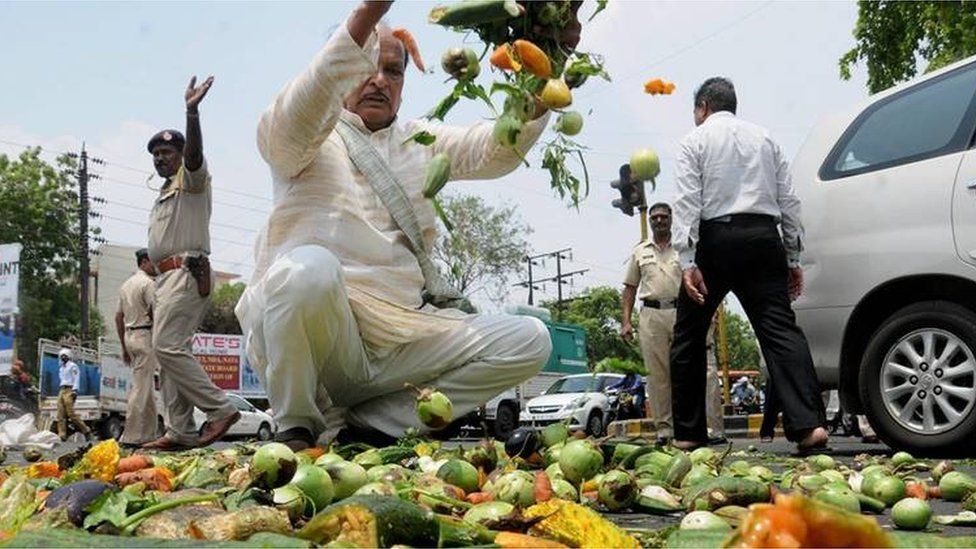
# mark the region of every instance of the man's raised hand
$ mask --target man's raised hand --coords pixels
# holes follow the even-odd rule
[[[207,94],[214,81],[214,77],[210,76],[200,85],[196,87],[196,76],[192,76],[190,80],[185,95],[186,107],[188,111],[192,112],[196,110],[199,104]]]

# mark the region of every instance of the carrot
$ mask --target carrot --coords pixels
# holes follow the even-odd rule
[[[908,482],[906,485],[906,496],[924,500],[928,499],[928,493],[927,486],[922,482]]]
[[[494,540],[494,545],[506,549],[531,549],[535,548],[548,549],[560,549],[568,547],[558,542],[542,538],[520,533],[505,531],[501,531],[496,536]]]
[[[535,503],[539,503],[547,501],[553,497],[553,489],[548,474],[544,471],[539,471],[535,473],[534,494]]]
[[[490,57],[490,63],[497,68],[504,70],[509,70],[517,72],[521,70],[522,66],[520,62],[515,57],[513,48],[510,43],[504,43],[497,47]]]
[[[299,451],[298,453],[303,455],[307,455],[313,462],[326,453],[326,449],[317,446],[309,448]]]
[[[115,477],[115,482],[118,486],[122,487],[139,482],[142,482],[146,484],[147,489],[167,492],[172,490],[174,476],[173,472],[164,467],[152,467],[137,471],[120,474]]]
[[[413,60],[415,65],[422,73],[426,72],[425,65],[420,54],[420,51],[416,40],[413,36],[407,29],[401,27],[392,30],[392,35],[400,41],[404,46],[408,54]]]
[[[151,457],[143,454],[133,454],[133,455],[120,459],[117,466],[116,472],[117,474],[128,473],[138,471],[152,466],[153,464]]]
[[[465,500],[470,503],[475,505],[486,502],[493,501],[493,497],[490,493],[486,492],[472,492],[466,496]]]
[[[514,40],[514,46],[520,61],[528,72],[539,78],[548,79],[552,73],[552,69],[550,60],[543,50],[531,42],[523,39]]]

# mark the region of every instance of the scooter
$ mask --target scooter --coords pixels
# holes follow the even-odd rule
[[[28,413],[33,414],[36,419],[39,413],[38,398],[39,390],[33,385],[24,386],[9,375],[1,375],[0,380],[0,422],[10,419],[16,418]]]

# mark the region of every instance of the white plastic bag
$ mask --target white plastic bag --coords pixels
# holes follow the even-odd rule
[[[36,428],[34,416],[28,413],[18,418],[6,420],[0,423],[0,446],[10,446],[33,445],[49,450],[61,442],[57,434],[47,430],[40,431]]]

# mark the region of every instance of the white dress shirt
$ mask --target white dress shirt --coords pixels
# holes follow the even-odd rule
[[[59,370],[60,386],[70,386],[73,390],[77,391],[78,389],[80,374],[78,365],[70,360],[62,363]]]
[[[694,266],[701,222],[733,214],[763,214],[773,216],[780,224],[789,267],[799,267],[803,230],[800,220],[800,203],[793,189],[787,163],[781,150],[764,128],[738,118],[730,112],[721,111],[711,115],[680,142],[676,165],[676,183],[679,195],[674,205],[673,245],[678,250],[683,270]]]

